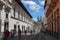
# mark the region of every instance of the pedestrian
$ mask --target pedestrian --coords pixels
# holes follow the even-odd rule
[[[4,40],[8,40],[9,38],[10,31],[9,33],[8,29],[5,29],[4,32]]]
[[[32,29],[30,33],[32,34]]]
[[[27,32],[25,29],[25,36]]]
[[[21,31],[22,30],[18,29],[18,34],[20,40],[21,38]]]
[[[10,38],[13,39],[14,39],[15,36],[14,31],[15,30],[11,30],[10,34]]]
[[[6,39],[5,38],[4,31],[2,34],[2,40]]]

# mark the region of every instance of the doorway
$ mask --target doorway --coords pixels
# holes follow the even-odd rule
[[[16,24],[14,24],[14,29],[16,35]]]
[[[9,23],[8,22],[4,22],[4,31],[5,29],[9,29],[8,26],[9,28]]]

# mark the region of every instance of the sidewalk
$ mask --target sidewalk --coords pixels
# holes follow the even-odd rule
[[[42,33],[47,40],[57,40],[57,39],[47,34],[48,35],[45,35]]]

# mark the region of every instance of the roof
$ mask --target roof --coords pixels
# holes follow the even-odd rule
[[[32,17],[25,7],[20,0],[14,0],[26,11],[28,15],[32,18]]]

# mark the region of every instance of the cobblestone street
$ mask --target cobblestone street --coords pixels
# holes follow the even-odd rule
[[[46,39],[43,35],[39,33],[40,34],[36,34],[28,35],[23,36],[25,35],[22,35],[21,39],[20,39],[17,37],[16,36],[15,40],[42,40],[46,40]]]
[[[21,37],[21,39],[17,39],[19,38],[17,36],[15,40],[18,40],[16,39],[21,40],[57,40],[57,39],[48,35],[45,35],[41,33],[38,33],[38,34],[26,35]]]
[[[13,39],[12,40],[58,40],[55,38],[51,36],[48,35],[45,35],[43,33],[33,34],[32,35],[23,35],[21,36],[21,39],[19,39],[18,35],[18,36]],[[1,38],[0,40],[2,40]],[[11,40],[11,39],[10,40]]]

